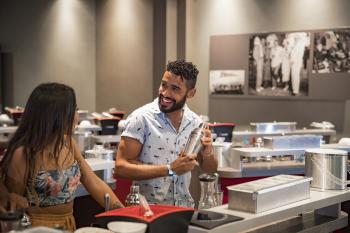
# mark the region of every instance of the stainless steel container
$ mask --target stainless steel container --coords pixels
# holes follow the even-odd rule
[[[218,167],[230,167],[230,161],[229,163],[230,157],[230,150],[232,146],[232,143],[226,142],[213,142],[212,145],[213,145],[214,155],[218,162]]]
[[[321,144],[322,136],[318,135],[287,135],[285,136],[279,136],[265,137],[263,138],[264,142],[264,147],[272,149],[296,149],[315,148],[319,148]]]
[[[89,150],[93,147],[93,143],[94,143],[91,137],[92,133],[89,131],[76,131],[73,136],[75,139],[82,154],[83,153],[87,150]]]
[[[101,145],[95,145],[93,149],[85,151],[85,158],[99,158],[109,160],[114,160],[114,154],[115,154],[113,150],[110,150],[106,149]]]
[[[275,176],[253,181],[231,186],[228,187],[229,193],[229,201],[228,208],[231,209],[249,212],[258,213],[309,198],[310,196],[310,181],[312,178],[300,176],[288,175],[279,175]]]
[[[323,190],[344,190],[347,186],[348,183],[347,178],[347,151],[331,149],[307,149],[305,153],[305,175],[313,178],[311,183],[311,187],[316,188]]]
[[[250,123],[250,125],[252,129],[252,131],[255,131],[259,133],[267,133],[286,132],[291,132],[296,130],[296,122],[263,122],[259,123]]]

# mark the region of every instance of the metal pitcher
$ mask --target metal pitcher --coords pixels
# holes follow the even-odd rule
[[[342,150],[328,149],[307,149],[305,152],[305,175],[313,178],[311,183],[311,187],[316,188],[323,190],[345,190],[350,181],[347,181],[347,157],[348,155],[347,151]]]

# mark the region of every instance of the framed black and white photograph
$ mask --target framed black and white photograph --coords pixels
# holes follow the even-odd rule
[[[313,73],[328,73],[345,72],[350,73],[350,29],[343,29],[341,30],[331,30],[319,32],[315,33],[314,40],[314,50]]]
[[[307,70],[307,65],[310,58],[310,33],[304,32],[294,32],[292,33],[271,33],[255,34],[249,37],[249,66],[248,75],[249,95],[272,96],[308,96],[308,80],[309,76]]]
[[[244,88],[245,80],[244,75],[245,77],[245,71],[243,70],[211,70],[209,74],[209,85],[210,93],[213,94],[236,94],[240,95],[244,94]]]

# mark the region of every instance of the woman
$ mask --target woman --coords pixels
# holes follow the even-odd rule
[[[0,164],[0,173],[9,191],[22,195],[28,200],[29,206],[27,212],[34,226],[42,225],[50,227],[58,224],[69,230],[75,230],[75,221],[73,215],[73,199],[76,188],[81,182],[96,201],[103,207],[105,193],[109,193],[111,198],[110,208],[117,208],[123,206],[108,185],[98,178],[83,158],[76,143],[72,138],[73,129],[76,118],[76,97],[73,89],[63,84],[53,83],[40,84],[34,89],[29,98],[19,126],[10,142],[6,153]]]

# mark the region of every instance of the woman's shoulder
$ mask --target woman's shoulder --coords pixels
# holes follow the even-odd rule
[[[24,146],[19,146],[21,147],[16,148],[13,152],[11,160],[11,163],[23,163],[21,162],[25,161],[25,156],[26,156],[24,152]]]

